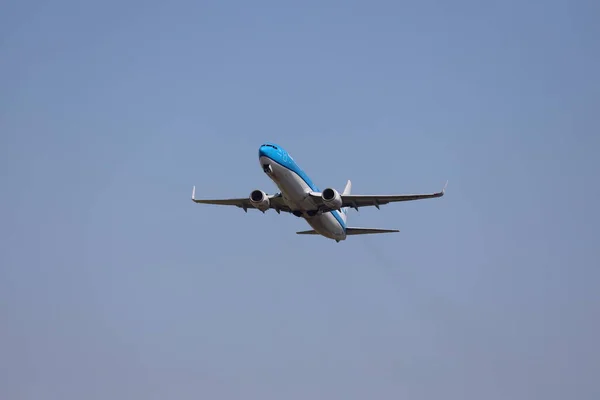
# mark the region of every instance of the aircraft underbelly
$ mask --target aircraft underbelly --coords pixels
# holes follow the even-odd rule
[[[312,190],[312,189],[294,172],[276,163],[271,163],[273,173],[271,177],[281,192],[285,202],[291,209],[304,211],[314,209],[317,207],[307,194]]]
[[[313,217],[309,217],[305,218],[308,224],[316,231],[322,235],[329,238],[341,240],[345,239],[345,234],[342,228],[338,222],[333,216],[330,212],[322,214]]]
[[[317,207],[307,194],[311,189],[299,178],[292,176],[281,188],[283,193],[289,198],[290,207],[297,210],[315,210]],[[329,211],[325,213],[312,216],[306,216],[304,217],[308,224],[316,231],[322,235],[329,238],[342,240],[346,237],[343,229],[335,218]]]
[[[287,205],[293,210],[305,211],[310,210],[315,210],[317,206],[308,195],[312,190],[301,177],[292,171],[280,165],[269,160],[265,160],[261,162],[269,162],[273,170],[271,178],[278,187]],[[324,236],[333,239],[340,240],[344,240],[346,236],[344,230],[336,219],[329,211],[312,217],[305,216],[305,220],[315,231]]]

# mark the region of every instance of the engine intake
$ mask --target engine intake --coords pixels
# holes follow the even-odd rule
[[[255,190],[251,192],[249,197],[251,204],[256,208],[264,212],[270,208],[270,201],[267,195],[264,191],[260,190]]]
[[[337,210],[341,208],[342,204],[342,199],[340,194],[335,189],[331,188],[326,188],[322,193],[322,198],[324,202],[329,208]]]

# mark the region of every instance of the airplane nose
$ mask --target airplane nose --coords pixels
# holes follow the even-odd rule
[[[273,160],[277,160],[281,155],[283,151],[274,145],[268,144],[264,144],[259,147],[259,157],[264,157],[269,158]]]
[[[267,151],[268,147],[263,145],[259,149],[259,157],[267,156]]]
[[[273,148],[269,146],[264,145],[259,148],[259,159],[261,159],[261,166],[264,172],[269,175],[273,174],[273,168],[272,168],[270,159],[272,159],[274,155],[273,152]]]
[[[276,157],[278,151],[273,147],[271,146],[266,145],[262,145],[259,149],[259,157],[265,157],[272,158]]]

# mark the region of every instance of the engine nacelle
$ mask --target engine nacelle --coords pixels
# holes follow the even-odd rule
[[[341,196],[335,189],[331,188],[326,188],[322,193],[322,198],[324,202],[329,208],[337,210],[341,208],[342,204],[342,200]]]
[[[264,191],[260,190],[255,190],[251,192],[249,199],[252,205],[256,208],[264,212],[270,208],[270,201],[267,195]]]

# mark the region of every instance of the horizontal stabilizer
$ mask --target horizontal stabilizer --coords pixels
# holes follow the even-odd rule
[[[352,228],[350,227],[346,229],[346,235],[350,236],[351,235],[377,234],[382,233],[395,233],[400,231],[398,230],[383,229],[369,228]],[[319,235],[315,230],[308,230],[306,231],[295,232],[300,235]]]
[[[362,228],[350,227],[346,229],[346,234],[349,235],[358,235],[369,234],[390,233],[395,233],[400,231],[398,230],[383,229],[369,228]]]
[[[302,235],[318,235],[318,233],[314,230],[310,230],[306,231],[302,231],[296,232],[297,234]]]

